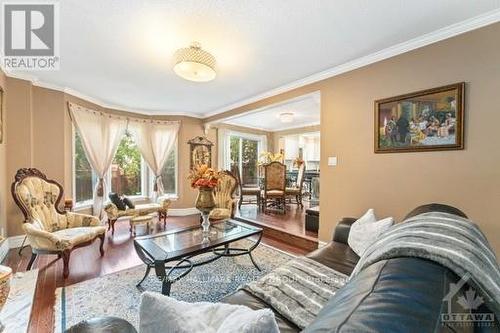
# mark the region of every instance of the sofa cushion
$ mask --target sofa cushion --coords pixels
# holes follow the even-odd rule
[[[378,262],[368,267],[361,272],[336,293],[318,315],[316,319],[304,332],[377,332],[383,333],[416,331],[421,332],[447,332],[446,328],[441,326],[440,317],[443,304],[443,299],[447,294],[449,285],[458,281],[458,277],[450,271],[442,266],[433,262],[417,258],[397,258]]]
[[[390,217],[377,221],[373,209],[370,209],[360,218],[352,224],[349,234],[348,240],[348,244],[356,254],[361,255],[371,243],[372,243],[382,234],[386,231],[394,224],[394,219]]]
[[[324,265],[337,271],[347,275],[351,274],[359,259],[359,256],[347,245],[343,243],[332,241],[326,245],[306,255],[309,258],[315,260]]]
[[[117,193],[112,192],[110,193],[109,194],[109,198],[112,203],[118,208],[118,210],[122,211],[126,210],[127,207],[126,206],[122,199],[119,197]]]

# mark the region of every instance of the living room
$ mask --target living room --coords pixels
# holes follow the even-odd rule
[[[500,7],[497,1],[421,1],[243,2],[215,1],[155,2],[111,1],[49,2],[40,7],[3,1],[1,91],[0,198],[1,257],[0,276],[0,321],[7,332],[471,332],[500,331],[500,231],[494,206],[500,195],[500,151],[493,137],[500,119],[497,107],[500,103]],[[316,234],[306,232],[307,209],[319,205]],[[30,29],[29,43],[23,43],[25,35],[14,31]],[[41,43],[54,53],[40,53]]]

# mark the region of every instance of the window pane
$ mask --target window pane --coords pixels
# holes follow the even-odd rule
[[[247,184],[257,184],[258,182],[257,166],[258,162],[258,141],[252,140],[242,138],[242,159],[241,163],[242,173],[242,183],[246,185]]]
[[[75,176],[75,197],[76,203],[91,200],[93,195],[92,169],[86,157],[79,133],[75,130],[75,150],[74,154]]]
[[[230,154],[231,164],[231,168],[235,165],[239,166],[240,142],[240,137],[232,136],[230,138]]]
[[[120,195],[142,195],[141,182],[141,156],[131,133],[127,131],[120,143],[111,166],[111,187],[112,191],[117,193]]]
[[[170,153],[164,166],[162,172],[162,181],[164,188],[166,194],[176,194],[176,153],[174,148]]]

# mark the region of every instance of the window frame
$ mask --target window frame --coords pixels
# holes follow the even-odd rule
[[[151,200],[153,196],[154,181],[155,177],[152,171],[149,167],[141,154],[141,195],[126,196],[134,202],[139,201]],[[71,151],[72,179],[72,196],[75,200],[74,204],[75,210],[87,209],[93,207],[93,199],[77,202],[76,201],[76,175],[75,152],[75,147],[77,131],[73,123],[72,125],[72,147]],[[178,140],[177,138],[173,148],[174,149],[175,159],[175,168],[174,166],[175,174],[175,193],[165,193],[164,196],[173,199],[177,199],[179,191],[179,147]],[[108,196],[112,190],[111,185],[111,167],[107,170],[106,178],[107,190],[105,202],[106,204],[110,202]],[[92,188],[94,188],[97,181],[95,172],[92,169]]]

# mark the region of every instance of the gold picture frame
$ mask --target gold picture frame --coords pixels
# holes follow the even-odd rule
[[[212,153],[212,149],[213,143],[206,138],[207,137],[198,136],[188,141],[188,143],[190,146],[190,167],[192,170],[195,166],[204,164],[211,168]]]
[[[464,149],[464,96],[465,82],[453,84],[375,101],[374,148],[374,153],[386,153],[432,151],[455,150]]]

